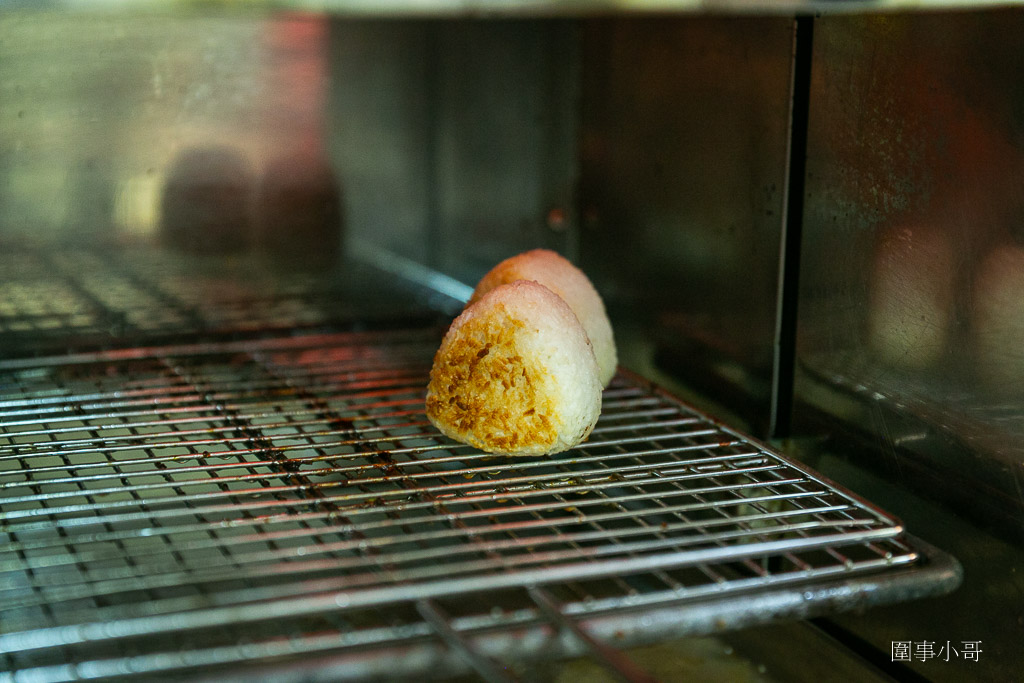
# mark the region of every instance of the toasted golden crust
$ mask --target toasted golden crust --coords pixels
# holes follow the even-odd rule
[[[450,426],[455,435],[463,435],[470,444],[486,450],[515,451],[530,443],[545,449],[554,444],[556,436],[550,415],[554,409],[549,400],[544,400],[545,391],[537,389],[547,380],[545,369],[535,364],[527,365],[517,349],[517,338],[524,326],[522,321],[509,317],[502,305],[495,316],[479,316],[470,320],[458,330],[456,338],[438,352],[431,375],[431,392],[427,399],[427,413],[437,421]],[[508,410],[510,404],[523,406],[523,410]]]
[[[533,281],[543,285],[563,299],[575,314],[591,341],[598,364],[601,384],[606,387],[617,369],[617,354],[612,329],[601,297],[585,274],[556,252],[544,249],[535,249],[509,258],[498,264],[480,280],[470,300],[470,305],[496,287],[519,280]]]
[[[518,282],[500,287],[470,306],[454,321],[435,356],[425,408],[431,422],[450,437],[489,452],[513,455],[555,453],[577,444],[589,435],[600,412],[600,390],[596,362],[584,331],[567,305],[556,295],[534,282]]]

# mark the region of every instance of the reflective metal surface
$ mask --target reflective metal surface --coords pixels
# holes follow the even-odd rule
[[[532,247],[543,246],[571,254],[576,246],[573,194],[575,188],[579,81],[578,26],[570,21],[469,21],[431,22],[335,21],[330,24],[329,149],[347,196],[349,228],[353,236],[473,284],[498,261]]]
[[[1024,388],[1020,364],[1024,313],[1024,242],[1024,84],[1019,77],[1024,64],[1024,11],[820,19],[816,23],[798,348],[797,415],[805,430],[825,437],[807,448],[809,461],[874,497],[902,509],[927,535],[966,558],[964,589],[943,600],[858,618],[837,618],[839,625],[885,653],[894,640],[981,641],[988,650],[976,661],[913,661],[907,665],[932,681],[1015,680],[1021,671],[1020,544],[1024,534]],[[836,445],[845,437],[873,447],[853,454]]]
[[[1024,366],[1020,342],[1024,329],[1024,88],[1019,77],[1024,58],[1017,39],[1024,30],[1024,11],[918,16],[822,19],[818,23],[812,91],[799,348],[803,397],[825,411],[850,420],[890,442],[897,472],[903,457],[907,465],[956,477],[958,487],[968,487],[981,504],[1024,529]]]
[[[0,77],[4,126],[0,126],[0,239],[35,244],[81,244],[113,250],[126,245],[163,245],[167,250],[199,254],[243,254],[298,255],[326,266],[338,257],[343,230],[341,188],[327,158],[323,135],[326,83],[326,20],[322,17],[206,15],[193,16],[19,13],[0,13]]]
[[[584,263],[601,288],[630,317],[638,317],[659,343],[663,362],[707,388],[712,396],[734,402],[754,423],[768,420],[785,180],[793,25],[788,19],[698,19],[588,22],[584,36],[584,88],[581,148],[581,250]]]

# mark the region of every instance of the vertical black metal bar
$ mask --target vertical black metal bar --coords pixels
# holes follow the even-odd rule
[[[769,435],[775,439],[789,436],[793,407],[801,242],[804,207],[806,165],[813,41],[814,17],[802,16],[795,19],[794,24],[789,133],[788,140],[785,206],[780,246],[775,339],[773,354],[773,375]]]

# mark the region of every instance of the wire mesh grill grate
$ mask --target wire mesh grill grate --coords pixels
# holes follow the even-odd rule
[[[624,372],[605,391],[601,420],[588,442],[557,457],[503,459],[442,438],[423,415],[423,393],[438,331],[410,330],[147,348],[0,362],[0,606],[7,668],[36,667],[42,679],[175,669],[312,653],[419,643],[433,631],[409,605],[444,600],[457,633],[492,634],[544,622],[536,608],[523,606],[523,589],[544,585],[574,619],[595,618],[824,579],[865,575],[918,562],[918,554],[901,539],[898,521]]]
[[[353,257],[328,268],[310,269],[247,253],[230,258],[177,253],[143,245],[46,249],[15,243],[0,243],[0,351],[9,356],[62,352],[69,348],[94,348],[108,344],[166,342],[201,335],[243,336],[269,332],[288,333],[294,329],[341,328],[373,321],[424,319],[423,289],[404,285],[401,279],[387,276],[379,269]],[[443,297],[430,297],[438,311],[452,305]]]

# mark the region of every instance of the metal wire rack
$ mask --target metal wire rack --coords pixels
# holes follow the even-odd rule
[[[3,680],[46,681],[144,674],[251,678],[310,669],[337,679],[467,672],[500,681],[526,663],[587,652],[634,681],[643,678],[614,647],[949,591],[960,579],[955,561],[905,536],[897,520],[765,447],[712,420],[636,377],[622,371],[604,393],[602,418],[588,442],[560,456],[502,459],[441,437],[422,414],[426,375],[440,332],[432,329],[340,334],[141,348],[0,361],[0,666]]]
[[[11,356],[62,352],[69,348],[94,348],[112,344],[166,342],[202,335],[240,336],[249,333],[278,333],[298,329],[339,328],[384,317],[406,320],[422,318],[425,306],[416,299],[427,290],[400,287],[401,278],[381,278],[381,272],[360,258],[345,259],[332,268],[304,269],[291,262],[280,264],[261,254],[242,254],[229,258],[183,254],[146,245],[49,249],[20,244],[0,243],[0,354]]]

